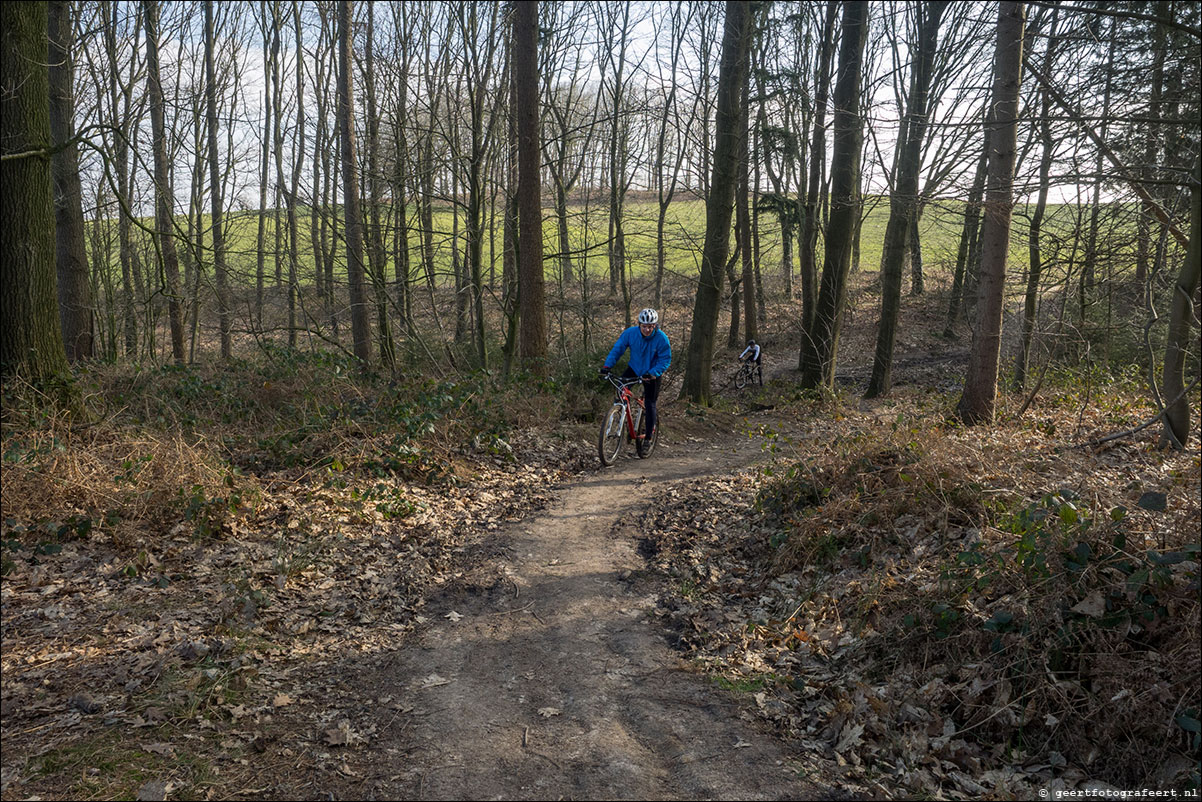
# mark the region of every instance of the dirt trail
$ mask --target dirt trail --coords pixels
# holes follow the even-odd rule
[[[377,669],[347,679],[343,687],[383,701],[371,714],[379,731],[343,774],[354,778],[343,794],[360,798],[475,799],[756,799],[813,798],[824,793],[800,778],[787,753],[733,697],[687,667],[648,614],[655,608],[655,580],[642,576],[635,521],[647,503],[651,488],[750,463],[760,454],[758,441],[731,438],[722,446],[701,442],[670,442],[644,462],[629,454],[616,465],[563,488],[551,508],[516,525],[502,537],[497,554],[429,605],[427,629]]]

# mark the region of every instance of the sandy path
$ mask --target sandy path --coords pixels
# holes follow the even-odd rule
[[[430,605],[428,629],[368,678],[363,692],[401,697],[403,724],[390,726],[376,736],[371,750],[381,761],[357,784],[361,798],[479,799],[751,799],[814,798],[815,789],[796,776],[788,756],[728,694],[686,667],[649,615],[655,605],[653,580],[641,577],[635,523],[647,503],[649,483],[675,482],[752,462],[760,452],[758,442],[745,439],[723,447],[698,442],[670,444],[645,462],[631,456],[562,490],[551,508],[515,526],[503,543],[500,555]]]

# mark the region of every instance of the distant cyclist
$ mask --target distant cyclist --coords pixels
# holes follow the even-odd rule
[[[762,365],[761,360],[762,352],[761,348],[754,339],[748,339],[746,348],[739,357],[740,362],[746,359],[752,360],[756,366],[758,380],[761,387],[763,386],[762,373]]]
[[[659,327],[659,316],[655,309],[645,308],[638,315],[638,325],[629,327],[620,334],[599,371],[605,376],[629,348],[630,354],[628,366],[622,377],[626,379],[641,378],[643,384],[647,438],[653,438],[657,419],[657,401],[661,377],[671,364],[671,349],[668,337]]]

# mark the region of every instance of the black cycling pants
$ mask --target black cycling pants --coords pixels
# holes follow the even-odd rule
[[[649,434],[654,431],[657,421],[657,402],[661,379],[657,378],[650,381],[643,382],[644,402],[646,413],[646,432]],[[639,376],[628,367],[621,378],[626,379],[633,379]]]

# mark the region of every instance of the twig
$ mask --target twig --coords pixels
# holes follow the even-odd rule
[[[487,614],[491,616],[506,615],[526,610],[531,607],[534,603],[532,600],[531,602],[522,607],[507,610],[503,610]]]
[[[551,758],[539,752],[530,749],[526,750],[531,754],[540,757],[548,762],[557,769],[562,770],[562,767],[555,761]]]
[[[1162,420],[1167,411],[1163,410],[1146,422],[1132,429],[1120,432],[1101,438],[1085,442],[1072,447],[1074,449],[1093,447],[1121,438],[1133,435],[1153,425]],[[1199,378],[1195,378],[1191,384],[1179,393],[1166,407],[1170,407],[1186,395],[1199,384]]]

